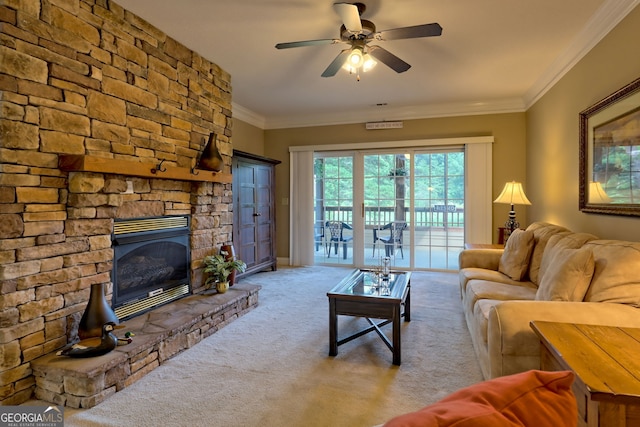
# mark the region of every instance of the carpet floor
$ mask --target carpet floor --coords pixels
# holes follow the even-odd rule
[[[458,389],[482,380],[462,311],[456,273],[414,272],[411,281],[411,321],[402,323],[402,366],[392,365],[392,354],[376,334],[371,333],[340,346],[336,357],[328,357],[328,302],[326,293],[351,270],[346,268],[313,266],[298,268],[281,268],[275,272],[264,272],[245,278],[242,282],[262,285],[258,307],[193,347],[170,360],[137,382],[93,408],[86,410],[65,409],[65,427],[86,426],[259,426],[263,427],[300,426],[354,427],[379,425],[394,416],[421,408]],[[340,337],[367,326],[365,319],[339,316]],[[382,329],[391,337],[391,324]]]

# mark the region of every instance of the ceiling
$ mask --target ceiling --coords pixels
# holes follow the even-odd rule
[[[275,48],[276,43],[339,37],[340,18],[333,9],[334,0],[118,0],[119,4],[232,74],[233,116],[264,129],[501,112],[524,111],[638,4],[640,0],[370,0],[363,1],[367,7],[361,18],[375,22],[377,31],[436,22],[444,28],[441,37],[383,41],[377,43],[413,66],[408,71],[398,74],[380,62],[373,70],[361,74],[360,81],[342,69],[332,78],[320,77],[323,71],[346,45],[311,46],[280,50]]]

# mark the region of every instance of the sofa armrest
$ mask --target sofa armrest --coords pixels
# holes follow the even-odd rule
[[[530,322],[535,320],[572,323],[629,327],[640,327],[640,309],[624,304],[608,303],[547,301],[503,301],[492,307],[489,313],[487,336],[488,342],[488,354],[490,362],[490,377],[506,375],[529,369],[539,369],[540,345],[539,339],[530,326]],[[527,366],[527,364],[538,364],[535,366]]]
[[[460,252],[459,257],[459,269],[468,268],[480,268],[497,271],[498,269],[499,261],[505,249],[467,249]]]

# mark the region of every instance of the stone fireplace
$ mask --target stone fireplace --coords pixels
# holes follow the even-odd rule
[[[104,283],[110,302],[114,293],[112,278],[117,249],[113,246],[114,232],[122,220],[164,217],[188,217],[188,280],[176,286],[189,286],[192,294],[171,304],[203,295],[202,259],[232,241],[231,138],[232,133],[230,76],[218,66],[109,0],[78,0],[61,2],[8,0],[0,8],[0,84],[1,98],[0,145],[0,306],[0,405],[15,405],[30,399],[36,387],[35,363],[76,339],[79,320],[86,306],[92,284]],[[106,374],[118,388],[130,383],[176,352],[196,342],[248,308],[239,302],[234,316],[225,310],[236,303],[225,300],[220,308],[200,311],[184,328],[168,323],[164,335],[151,338],[118,356],[117,373]],[[193,168],[211,132],[216,132],[225,166],[217,175]],[[59,389],[61,378],[51,380],[39,364],[38,372],[41,390]],[[147,314],[132,317],[127,323],[149,323]],[[164,293],[153,286],[144,289],[148,298]],[[116,290],[116,304],[120,304],[120,290]]]

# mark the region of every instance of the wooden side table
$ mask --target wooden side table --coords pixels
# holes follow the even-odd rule
[[[549,371],[572,370],[576,375],[573,387],[578,406],[578,427],[623,427],[640,426],[640,362],[637,357],[640,353],[640,329],[552,322],[532,321],[531,327],[540,339],[541,346],[540,369]]]
[[[498,243],[504,245],[505,241],[506,229],[505,227],[498,227]]]

